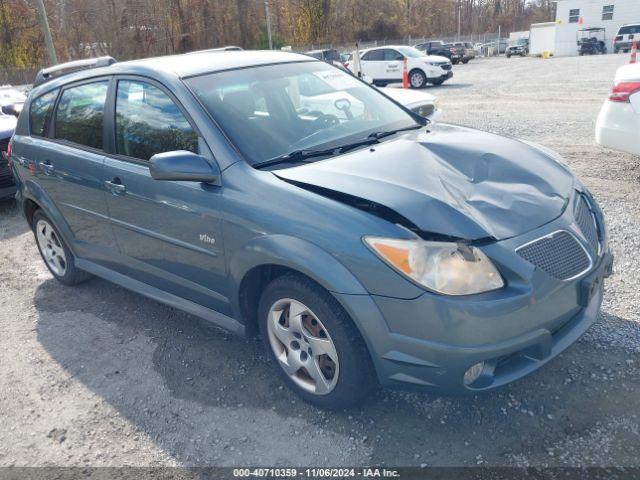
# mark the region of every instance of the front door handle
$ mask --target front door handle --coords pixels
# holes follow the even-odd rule
[[[104,182],[105,187],[108,189],[115,195],[123,193],[126,191],[126,187],[122,184],[118,178],[114,178],[113,180]]]
[[[39,166],[45,175],[49,175],[53,174],[54,170],[54,167],[52,163],[48,160],[44,162],[39,162]]]

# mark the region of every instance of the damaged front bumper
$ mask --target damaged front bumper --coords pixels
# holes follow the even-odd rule
[[[544,365],[576,341],[597,319],[604,292],[604,279],[612,273],[613,257],[609,250],[602,215],[588,194],[577,194],[563,214],[554,221],[526,234],[481,247],[498,266],[507,281],[503,289],[483,294],[455,297],[426,292],[411,300],[378,295],[364,296],[339,296],[340,300],[359,326],[370,349],[380,383],[390,387],[408,387],[453,394],[480,392],[498,387],[523,377]],[[600,230],[600,239],[587,268],[579,274],[565,280],[555,278],[515,253],[519,247],[558,231],[574,232],[578,240],[575,214],[579,198],[589,198],[595,211],[595,220]],[[479,363],[481,370],[471,381],[465,378],[465,372]],[[578,241],[587,245],[586,235]]]

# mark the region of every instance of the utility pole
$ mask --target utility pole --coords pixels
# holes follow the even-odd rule
[[[264,0],[267,31],[268,38],[269,50],[273,50],[272,36],[271,29],[271,20],[269,10],[269,2],[268,0]]]
[[[457,36],[457,40],[460,41],[461,33],[461,11],[462,7],[460,1],[460,0],[458,2],[458,23]]]
[[[58,63],[56,54],[47,17],[47,14],[44,5],[43,0],[36,0],[36,3],[38,11],[38,20],[40,24],[41,29],[44,36],[49,58],[51,64],[54,65]]]

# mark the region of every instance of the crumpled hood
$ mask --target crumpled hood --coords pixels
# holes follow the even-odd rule
[[[405,218],[421,231],[471,240],[490,237],[499,240],[519,235],[552,221],[561,214],[574,186],[574,177],[568,169],[536,148],[516,140],[467,128],[439,124],[430,127],[432,132],[412,132],[398,136],[381,144],[310,164],[273,171],[278,177],[296,183],[303,188],[307,185],[356,197],[385,206]]]

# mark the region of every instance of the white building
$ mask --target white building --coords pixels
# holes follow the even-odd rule
[[[605,28],[605,43],[608,52],[613,52],[613,40],[617,33],[620,26],[631,23],[640,23],[640,0],[557,0],[555,50],[553,54],[557,56],[563,56],[578,55],[576,40],[577,31],[584,28],[597,27]]]

